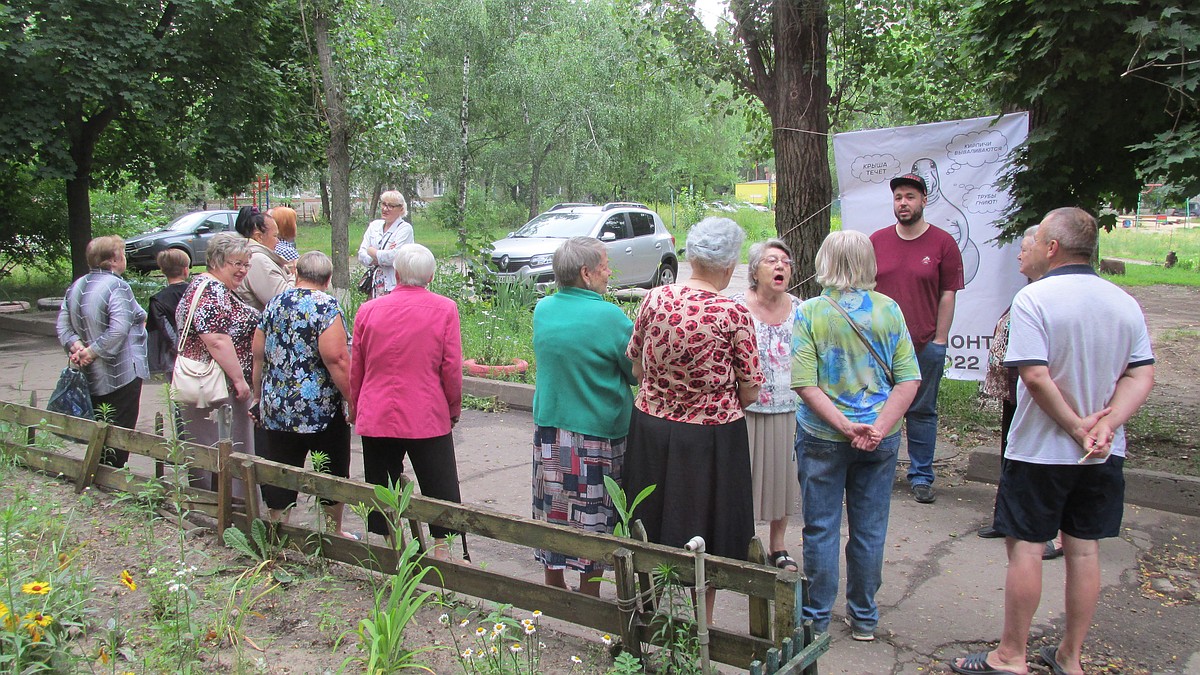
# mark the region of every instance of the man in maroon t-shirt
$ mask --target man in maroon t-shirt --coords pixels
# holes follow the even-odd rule
[[[919,390],[906,415],[907,445],[910,462],[907,476],[914,499],[922,504],[935,502],[933,463],[937,429],[937,400],[939,384],[943,373],[950,328],[954,314],[956,292],[964,287],[962,256],[953,236],[923,220],[927,189],[923,177],[910,173],[892,179],[893,208],[897,223],[873,233],[870,238],[874,247],[878,266],[876,290],[894,299],[902,310],[916,351],[922,380]]]

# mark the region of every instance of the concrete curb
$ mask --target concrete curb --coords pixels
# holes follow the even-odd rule
[[[1200,478],[1172,474],[1156,471],[1126,468],[1124,472],[1125,480],[1125,503],[1132,504],[1184,515],[1200,516]],[[972,480],[997,484],[1000,474],[1000,453],[998,448],[985,447],[972,450],[965,478]]]
[[[464,393],[481,398],[495,397],[511,409],[527,411],[532,411],[534,389],[533,385],[523,383],[488,379],[470,376],[464,376]]]
[[[0,314],[0,330],[4,330],[53,337],[57,337],[56,325],[57,313],[37,312],[10,314]]]

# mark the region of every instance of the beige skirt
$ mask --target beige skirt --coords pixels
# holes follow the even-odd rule
[[[755,519],[759,521],[769,521],[800,514],[800,487],[797,475],[797,464],[794,447],[797,421],[794,413],[763,414],[746,411],[746,416],[750,448]]]

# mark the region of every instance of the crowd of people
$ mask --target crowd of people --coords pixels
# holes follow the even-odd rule
[[[933,504],[938,394],[958,291],[964,288],[962,257],[952,237],[923,217],[927,189],[923,177],[909,173],[890,181],[895,222],[868,235],[846,230],[829,233],[812,263],[821,294],[804,300],[793,294],[796,262],[787,243],[775,238],[749,246],[749,290],[725,295],[741,256],[746,233],[730,218],[705,218],[690,228],[685,242],[690,278],[647,291],[633,320],[604,296],[611,273],[605,244],[586,236],[567,239],[552,257],[558,291],[539,301],[532,316],[537,378],[533,402],[532,515],[538,520],[594,532],[611,533],[619,518],[606,481],[643,498],[634,513],[651,541],[678,547],[701,535],[710,554],[746,560],[756,521],[769,523],[769,565],[806,574],[812,589],[801,611],[817,632],[828,632],[838,591],[843,511],[847,517],[845,621],[854,640],[874,640],[892,491],[904,432],[907,436],[909,490],[916,503]],[[205,272],[188,279],[186,262],[166,251],[158,260],[170,284],[142,311],[125,281],[123,241],[101,236],[87,247],[90,272],[69,288],[59,316],[58,335],[72,362],[87,370],[94,405],[108,404],[113,423],[134,427],[142,382],[148,377],[147,328],[153,336],[153,370],[165,373],[174,354],[216,363],[227,378],[235,442],[271,460],[298,466],[318,451],[333,475],[349,475],[351,428],[362,437],[365,480],[379,485],[398,482],[408,458],[423,496],[461,501],[453,432],[461,414],[463,378],[459,313],[454,301],[427,290],[437,270],[433,253],[414,241],[403,196],[391,190],[382,194],[383,218],[370,224],[358,252],[367,297],[349,331],[343,309],[329,291],[333,263],[325,254],[295,250],[295,211],[242,209],[234,233],[212,238]],[[1009,561],[1004,634],[998,649],[957,659],[949,666],[958,673],[1025,673],[1025,640],[1041,594],[1041,559],[1065,554],[1069,603],[1063,641],[1040,655],[1055,671],[1075,673],[1099,588],[1098,540],[1118,534],[1122,508],[1123,425],[1145,400],[1153,383],[1153,359],[1143,317],[1134,300],[1092,272],[1097,222],[1081,209],[1058,209],[1025,235],[1018,263],[1030,281],[999,319],[983,393],[1002,401],[1004,462],[993,522],[979,534],[1006,539]],[[538,548],[546,584],[567,589],[566,569],[577,573],[579,591],[598,596],[606,562]],[[187,437],[202,444],[217,441],[211,407],[180,410]],[[298,497],[293,491],[261,486],[271,518],[284,519]],[[786,524],[798,516],[803,522],[800,562],[787,551]],[[450,528],[431,526],[434,558],[449,559]],[[390,537],[386,520],[374,513],[367,532]],[[342,505],[322,502],[340,532]],[[121,467],[126,456],[113,450],[104,462]],[[1105,312],[1106,330],[1091,330],[1097,312]]]

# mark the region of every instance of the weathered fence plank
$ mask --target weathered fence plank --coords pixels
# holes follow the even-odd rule
[[[425,558],[446,589],[530,610],[540,609],[547,615],[601,631],[622,635],[626,650],[638,655],[642,642],[652,644],[663,617],[655,615],[650,576],[661,564],[673,567],[684,584],[694,580],[693,556],[685,551],[644,541],[644,529],[635,521],[633,539],[590,533],[467,505],[456,504],[414,495],[402,516],[423,540],[419,523],[431,523],[525,547],[569,551],[574,555],[613,563],[617,570],[618,602],[596,598],[459,563]],[[346,503],[374,505],[374,485],[280,464],[234,451],[227,441],[217,448],[166,440],[157,436],[14,404],[0,404],[0,420],[90,441],[84,460],[31,445],[2,442],[28,466],[37,470],[119,490],[134,491],[147,481],[165,479],[144,477],[96,464],[105,445],[170,463],[185,455],[194,467],[219,473],[218,493],[185,487],[190,508],[217,517],[219,530],[230,524],[248,529],[257,515],[257,485],[271,484]],[[754,659],[773,659],[778,672],[815,674],[816,659],[828,649],[829,635],[813,636],[810,623],[799,628],[799,611],[806,590],[802,575],[751,563],[707,555],[705,562],[708,580],[719,588],[748,595],[751,603],[751,635],[710,628],[710,657],[717,662],[746,665]],[[304,551],[387,574],[394,571],[397,557],[393,549],[286,524],[276,527]],[[250,495],[244,512],[233,511],[232,480],[244,480]],[[766,558],[760,542],[752,555],[756,561]],[[169,480],[186,480],[178,470]]]

